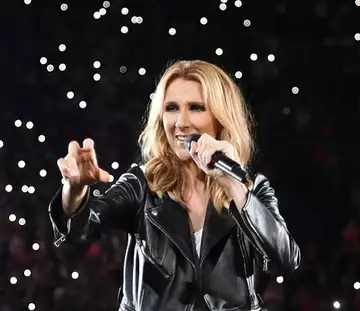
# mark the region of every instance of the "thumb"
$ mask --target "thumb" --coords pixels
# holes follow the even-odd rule
[[[99,181],[103,183],[107,183],[110,182],[110,174],[106,171],[102,169],[99,168]]]

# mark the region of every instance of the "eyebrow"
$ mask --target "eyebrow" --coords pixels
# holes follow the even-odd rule
[[[202,101],[191,101],[186,103],[189,105],[200,105],[205,106],[204,102]],[[166,107],[168,105],[174,104],[178,105],[178,102],[174,101],[169,101],[165,103]]]

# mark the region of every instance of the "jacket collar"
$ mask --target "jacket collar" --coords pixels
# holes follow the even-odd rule
[[[193,239],[190,228],[188,216],[185,209],[177,202],[168,197],[164,197],[161,201],[160,198],[155,206],[151,204],[145,207],[147,216],[152,223],[165,234],[166,234],[173,243],[195,268],[196,259],[195,257],[196,252],[193,245]],[[200,253],[201,262],[207,257],[214,246],[224,238],[235,225],[235,222],[225,209],[218,213],[211,201],[209,201],[206,214],[201,245],[201,255]]]

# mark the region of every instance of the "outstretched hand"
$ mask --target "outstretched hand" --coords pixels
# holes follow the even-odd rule
[[[81,148],[77,141],[70,142],[68,146],[68,154],[63,158],[59,158],[57,162],[60,171],[63,177],[71,186],[80,188],[100,181],[101,182],[106,183],[110,181],[110,174],[106,171],[100,168],[99,168],[94,147],[94,140],[88,138],[83,141],[83,145]]]

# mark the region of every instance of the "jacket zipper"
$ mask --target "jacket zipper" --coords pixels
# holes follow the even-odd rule
[[[263,268],[262,266],[263,271],[269,273],[268,264],[270,261],[269,257],[262,246],[256,243],[256,239],[260,239],[260,237],[256,237],[254,231],[256,231],[251,224],[247,219],[244,211],[240,211],[242,212],[239,212],[241,219],[242,219],[245,226],[252,238],[253,238],[254,242],[252,242],[253,246],[255,247],[262,257],[263,261]],[[236,221],[239,226],[241,227],[241,226],[236,219],[236,218],[231,211],[230,213]]]
[[[250,303],[251,303],[250,309],[253,310],[255,299],[253,292],[253,284],[249,284],[247,276],[248,274],[247,269],[248,259],[245,247],[243,244],[244,243],[242,237],[240,237],[239,228],[237,230],[237,237],[240,248],[244,261],[244,270],[246,281],[248,285],[250,299]]]
[[[170,274],[166,272],[164,268],[159,264],[148,254],[146,252],[143,244],[142,244],[138,234],[135,234],[136,242],[138,245],[141,252],[146,259],[153,265],[154,265],[157,270],[167,279],[171,278],[170,277]]]
[[[266,252],[260,243],[257,244],[255,243],[256,239],[260,239],[261,241],[261,238],[255,235],[257,234],[253,233],[256,231],[255,229],[248,220],[246,216],[244,211],[240,213],[244,223],[248,230],[254,240],[254,245],[258,250],[262,256],[263,260],[263,271],[266,272],[270,272],[268,268],[268,264],[270,260]]]
[[[145,216],[150,222],[151,223],[160,230],[165,233],[168,238],[172,241],[175,246],[176,244],[173,238],[155,221],[150,217],[149,216],[147,212],[145,210]],[[196,268],[194,264],[188,256],[184,253],[182,249],[179,249],[182,254],[188,261],[192,266],[195,272],[196,279],[198,280],[198,273]],[[192,309],[195,303],[195,297],[192,302],[192,303],[187,306],[186,311],[188,311]]]

